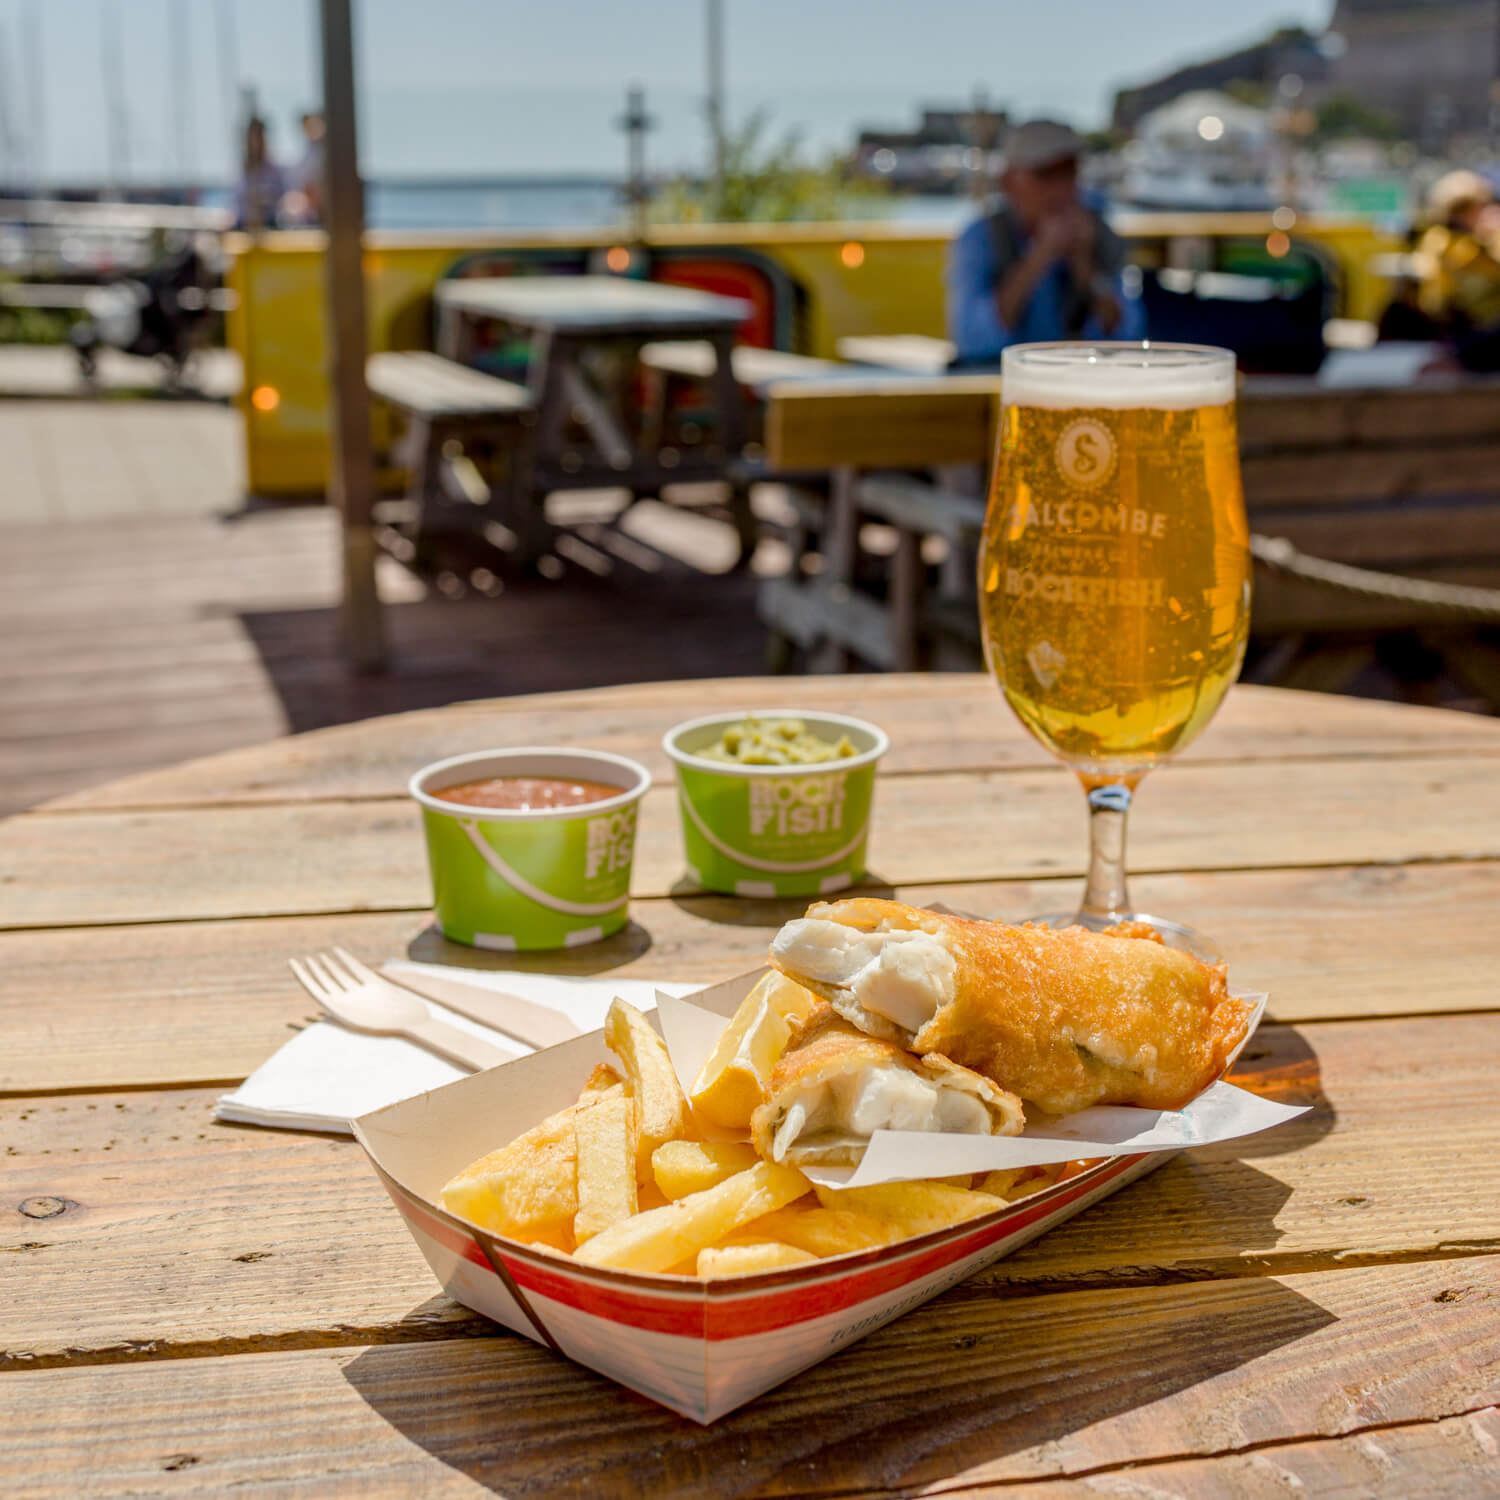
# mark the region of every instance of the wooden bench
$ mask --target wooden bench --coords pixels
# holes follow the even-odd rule
[[[834,362],[780,350],[737,344],[731,352],[731,365],[738,384],[757,392],[775,381],[818,377],[837,370],[839,366]],[[654,341],[641,347],[640,358],[643,365],[666,374],[706,380],[712,377],[716,368],[716,352],[707,340]]]
[[[1328,688],[1341,687],[1368,661],[1380,634],[1417,627],[1449,633],[1453,668],[1480,692],[1500,702],[1500,654],[1475,638],[1473,626],[1485,611],[1463,609],[1463,595],[1402,588],[1402,577],[1492,589],[1500,586],[1500,380],[1453,376],[1399,389],[1326,389],[1309,379],[1263,377],[1244,381],[1237,407],[1247,508],[1257,554],[1252,631],[1260,642],[1276,641],[1275,680]],[[982,476],[992,461],[999,386],[997,375],[803,383],[772,388],[767,414],[767,457],[774,468],[825,469],[834,475],[833,501],[810,547],[819,555],[816,572],[801,558],[794,573],[768,584],[763,606],[769,625],[806,649],[819,667],[850,654],[880,667],[920,659],[973,613],[961,564],[927,604],[919,598],[923,571],[910,565],[926,536],[956,547],[974,534],[977,493],[972,477],[966,492],[912,477],[912,472],[959,464]],[[877,586],[852,607],[847,600],[870,561],[860,553],[860,528],[875,520],[903,533]],[[1308,557],[1370,571],[1368,587],[1345,572],[1305,565]],[[897,485],[881,475],[888,470],[907,471]]]
[[[0,306],[57,311],[87,311],[101,291],[109,289],[107,283],[75,284],[42,282],[38,283],[12,283],[0,285]],[[237,295],[231,290],[221,287],[209,289],[187,287],[178,293],[178,302],[191,310],[202,308],[218,312],[232,311],[237,305]]]
[[[974,665],[979,651],[971,561],[984,509],[977,469],[968,494],[917,478],[950,465],[974,466],[975,456],[992,444],[999,378],[993,375],[910,377],[872,374],[867,377],[779,384],[768,389],[765,457],[773,471],[830,474],[828,503],[815,509],[804,494],[788,572],[763,584],[759,609],[773,637],[773,665],[784,665],[799,648],[813,670],[839,671],[857,660],[887,670],[911,670],[920,665]],[[933,544],[941,555],[937,590],[926,588]],[[887,549],[876,552],[870,527],[879,527]]]
[[[946,373],[956,353],[955,345],[948,340],[920,334],[897,335],[850,335],[838,339],[835,348],[842,359],[858,364],[891,369],[914,375],[936,375]]]
[[[651,441],[682,446],[696,438],[706,416],[711,427],[720,425],[715,406],[716,349],[709,340],[663,340],[642,345],[639,358],[648,383],[643,404],[643,425]],[[754,471],[757,478],[767,478],[759,455],[763,443],[764,393],[777,382],[831,377],[844,367],[834,362],[781,350],[736,344],[729,355],[734,382],[748,397],[740,402],[740,419],[743,423],[744,451],[729,461],[731,472]],[[747,540],[747,557],[755,541],[753,530]]]
[[[535,511],[530,482],[536,404],[526,387],[480,372],[428,351],[386,351],[369,356],[365,375],[371,393],[404,416],[407,430],[393,455],[408,471],[409,526],[419,549],[436,531],[464,529],[497,498],[500,520],[516,535],[521,556],[529,558],[539,549],[544,521]],[[504,481],[497,496],[494,485],[482,478],[473,456],[478,452],[492,474],[503,463]]]
[[[1400,389],[1354,390],[1310,388],[1305,381],[1268,377],[1245,382],[1238,417],[1247,508],[1252,532],[1286,540],[1303,553],[1382,572],[1461,584],[1500,585],[1500,379],[1451,376]],[[1267,631],[1389,628],[1431,620],[1431,610],[1342,593],[1261,569],[1257,571],[1256,630]]]

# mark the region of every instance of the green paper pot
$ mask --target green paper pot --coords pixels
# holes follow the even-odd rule
[[[637,762],[605,752],[541,747],[458,755],[426,766],[412,777],[408,791],[421,804],[438,923],[447,938],[476,947],[512,951],[573,947],[600,940],[619,930],[626,923],[639,801],[650,785],[649,772]],[[464,806],[440,800],[431,789],[494,776],[573,777],[620,787],[619,795],[581,806],[527,811]]]
[[[696,719],[677,726],[664,737],[663,747],[676,766],[684,845],[689,877],[707,890],[749,897],[827,896],[857,883],[865,873],[866,848],[877,762],[889,747],[888,736],[876,726],[850,717],[785,709],[757,709]],[[809,766],[740,765],[705,759],[698,753],[718,742],[725,727],[746,719],[800,719],[812,735],[834,742],[846,734],[858,751],[853,757]]]

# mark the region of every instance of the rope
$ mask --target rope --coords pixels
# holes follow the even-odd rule
[[[1358,595],[1420,606],[1435,612],[1488,622],[1500,622],[1500,590],[1403,577],[1316,558],[1300,552],[1286,538],[1271,538],[1255,534],[1250,537],[1250,550],[1259,563],[1309,582]]]

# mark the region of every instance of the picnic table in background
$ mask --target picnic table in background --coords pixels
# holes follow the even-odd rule
[[[1245,497],[1255,562],[1251,640],[1265,649],[1263,672],[1278,684],[1338,691],[1375,658],[1382,633],[1421,630],[1434,657],[1478,695],[1500,708],[1500,652],[1482,630],[1500,620],[1500,378],[1448,375],[1408,388],[1338,389],[1297,377],[1252,377],[1241,382],[1237,413]],[[802,648],[816,668],[844,670],[853,659],[897,670],[979,660],[973,553],[995,450],[1001,380],[998,373],[927,375],[866,372],[866,378],[808,379],[771,385],[765,420],[767,461],[775,471],[828,474],[830,503],[808,509],[786,576],[766,580],[761,613],[777,638]],[[878,554],[862,544],[870,522],[894,532],[894,543]],[[935,543],[947,556],[932,588],[922,558]],[[800,567],[798,554],[819,556],[817,568]]]
[[[339,943],[359,955],[715,982],[755,965],[792,904],[705,895],[686,884],[663,729],[691,715],[767,703],[860,713],[892,734],[875,801],[870,877],[904,897],[1013,919],[1075,901],[1083,846],[1076,782],[1022,731],[984,676],[946,675],[668,683],[466,704],[323,731],[128,778],[0,823],[0,1183],[0,1491],[29,1496],[135,1492],[366,1494],[688,1495],[887,1494],[932,1485],[951,1495],[1030,1480],[1026,1494],[1323,1492],[1476,1493],[1493,1485],[1500,1434],[1500,1161],[1493,1059],[1500,1054],[1500,725],[1470,715],[1238,687],[1201,739],[1141,791],[1130,862],[1141,905],[1193,923],[1222,943],[1235,983],[1270,990],[1269,1019],[1237,1067],[1240,1084],[1314,1110],[1270,1135],[1191,1153],[708,1429],[698,1428],[445,1300],[360,1150],[349,1140],[212,1124],[211,1105],[311,1016],[285,959]],[[403,793],[411,769],[449,753],[522,742],[591,745],[642,758],[658,780],[642,807],[631,925],[605,944],[527,961],[448,945],[432,929],[419,814]]]
[[[458,277],[436,285],[437,354],[464,364],[476,358],[480,324],[498,324],[526,341],[526,385],[534,406],[534,438],[524,458],[528,471],[520,483],[539,507],[550,490],[623,486],[636,495],[659,495],[663,485],[712,480],[729,484],[729,509],[747,557],[756,539],[747,486],[735,480],[730,467],[745,445],[748,421],[744,396],[730,358],[737,332],[752,309],[743,301],[689,288],[610,276]],[[646,386],[641,357],[642,347],[660,340],[705,341],[713,358],[703,378],[712,414],[711,428],[692,444],[665,441],[657,415],[640,399]]]
[[[956,347],[951,341],[927,335],[907,334],[903,335],[848,335],[837,340],[836,349],[842,359],[862,365],[894,369],[907,373],[934,375],[946,373],[956,353]]]

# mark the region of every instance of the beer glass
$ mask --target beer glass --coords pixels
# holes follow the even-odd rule
[[[1003,352],[999,448],[979,560],[981,623],[987,662],[1012,708],[1035,737],[1080,776],[1088,799],[1091,852],[1081,910],[1033,920],[1101,929],[1123,921],[1150,922],[1168,942],[1214,957],[1212,944],[1186,927],[1133,911],[1126,891],[1125,822],[1135,788],[1147,771],[1191,741],[1210,720],[1242,663],[1249,621],[1250,563],[1236,442],[1234,356],[1227,350],[1188,345],[1059,343],[1012,346]]]

